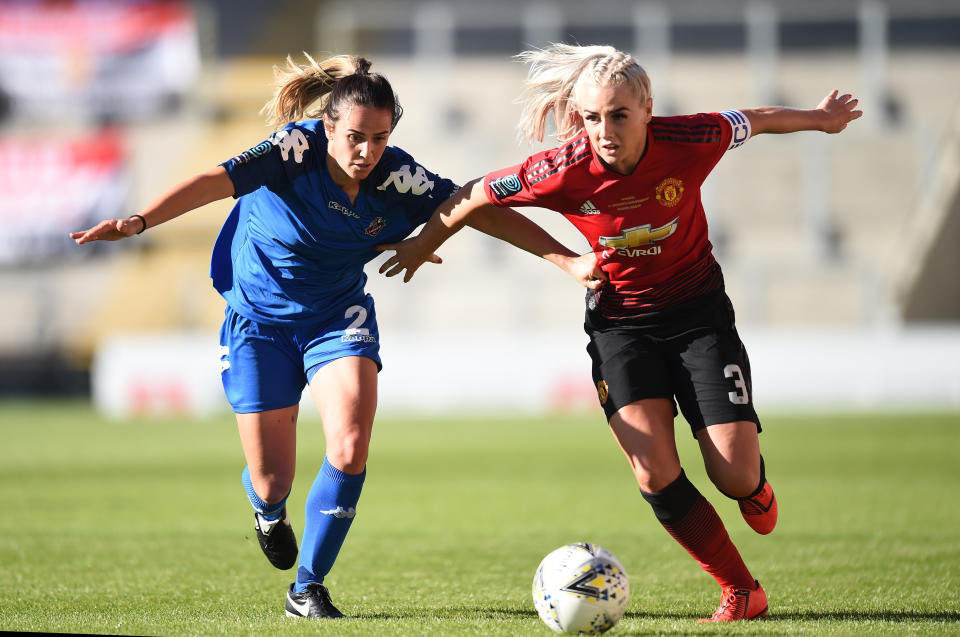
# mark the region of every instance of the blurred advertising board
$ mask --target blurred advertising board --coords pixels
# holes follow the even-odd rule
[[[0,137],[0,267],[15,267],[41,263],[60,256],[78,256],[82,253],[68,236],[68,232],[81,229],[100,219],[125,217],[125,205],[129,187],[126,165],[126,150],[118,130],[105,130],[72,137],[46,136],[39,134]]]
[[[754,394],[761,413],[908,410],[960,411],[960,329],[953,327],[860,329],[765,329],[745,327],[741,332],[750,350]],[[586,337],[575,324],[571,330],[527,330],[464,332],[451,328],[443,330],[388,330],[381,350],[385,366],[379,376],[378,401],[381,410],[476,413],[493,412],[504,413],[588,409],[603,421],[584,346]],[[218,377],[224,366],[214,329],[207,333],[113,334],[99,346],[92,370],[93,402],[102,412],[114,417],[174,413],[202,415],[230,412]],[[304,392],[302,418],[317,413],[308,392]]]
[[[176,105],[194,81],[199,69],[199,53],[195,17],[191,8],[184,2],[108,2],[104,1],[18,2],[0,0],[0,108],[15,116],[32,119],[82,114],[97,119],[134,120],[159,114]]]
[[[229,411],[219,379],[220,354],[216,333],[114,334],[106,338],[97,351],[91,370],[92,398],[97,408],[108,416],[119,418],[133,416],[159,414],[186,414],[198,416]]]

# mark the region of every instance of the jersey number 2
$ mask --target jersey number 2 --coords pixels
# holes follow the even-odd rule
[[[355,315],[354,320],[349,324],[345,330],[345,335],[369,335],[369,329],[360,327],[367,320],[367,311],[362,305],[354,305],[347,308],[345,314],[345,319]]]
[[[734,404],[749,404],[749,396],[748,391],[740,366],[735,364],[729,364],[724,367],[723,371],[726,378],[733,378],[735,387],[737,391],[733,391],[728,393],[729,400]]]

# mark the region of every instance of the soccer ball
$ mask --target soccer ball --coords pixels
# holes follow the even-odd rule
[[[571,634],[600,634],[611,628],[623,615],[628,602],[629,592],[628,576],[619,561],[606,549],[592,543],[573,543],[561,547],[548,554],[541,562],[535,573],[532,590],[534,605],[541,619],[555,632]]]

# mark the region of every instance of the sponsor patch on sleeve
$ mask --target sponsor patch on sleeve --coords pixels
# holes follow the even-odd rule
[[[236,164],[243,164],[256,158],[266,154],[272,149],[272,144],[269,140],[263,142],[235,157],[231,160]]]
[[[497,178],[489,183],[489,186],[498,199],[502,199],[518,192],[522,191],[522,184],[517,174],[512,174]]]

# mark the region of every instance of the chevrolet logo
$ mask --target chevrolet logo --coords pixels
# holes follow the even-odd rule
[[[665,225],[655,229],[651,229],[651,224],[647,224],[622,231],[618,236],[599,236],[599,243],[604,246],[616,249],[647,245],[664,239],[672,235],[677,229],[679,219],[678,217]]]

